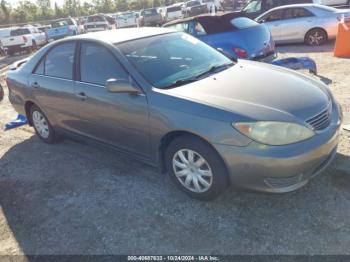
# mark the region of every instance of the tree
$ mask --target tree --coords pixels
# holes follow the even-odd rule
[[[5,23],[10,23],[10,11],[11,9],[9,5],[6,0],[1,0],[0,6],[1,8],[1,10],[4,16],[3,21]]]
[[[117,11],[121,12],[129,10],[129,6],[127,0],[116,0],[115,3],[115,4]]]
[[[41,10],[40,17],[42,19],[48,19],[53,18],[53,11],[51,7],[51,1],[49,0],[37,0],[37,4],[40,10]]]
[[[31,2],[27,0],[19,2],[18,6],[13,11],[12,16],[14,21],[20,23],[20,22],[23,23],[29,21],[33,21],[37,20],[38,16],[38,9],[37,5],[36,5]]]
[[[64,15],[62,9],[58,6],[57,2],[55,2],[54,9],[55,17],[58,18],[62,18]]]

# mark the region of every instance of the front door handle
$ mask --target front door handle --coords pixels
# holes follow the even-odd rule
[[[82,100],[86,100],[87,98],[86,94],[84,93],[86,92],[80,92],[77,94],[75,95]]]
[[[30,85],[34,88],[40,88],[40,86],[38,82],[34,82]]]

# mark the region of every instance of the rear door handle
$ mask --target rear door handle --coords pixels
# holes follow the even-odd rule
[[[87,98],[86,94],[84,93],[86,92],[80,92],[77,94],[75,95],[82,100],[86,100]]]
[[[38,82],[34,82],[30,85],[34,88],[40,88],[40,86]]]

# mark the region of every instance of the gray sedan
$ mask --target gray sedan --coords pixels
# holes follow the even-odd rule
[[[244,188],[268,192],[288,192],[301,187],[327,167],[335,155],[338,142],[338,131],[341,121],[340,108],[327,87],[321,82],[287,69],[257,62],[245,61],[233,62],[219,52],[195,38],[186,34],[162,28],[138,28],[88,34],[65,39],[46,46],[25,63],[8,73],[7,81],[10,101],[18,112],[26,115],[41,140],[47,143],[55,143],[58,136],[63,135],[96,142],[129,154],[168,173],[179,188],[191,196],[201,199],[213,199],[230,184]]]
[[[327,40],[336,38],[338,27],[338,23],[344,18],[345,20],[350,19],[350,10],[338,9],[321,5],[313,4],[301,4],[297,5],[291,5],[274,8],[255,19],[261,23],[265,23],[268,27],[276,43],[304,43],[311,45],[323,45]]]

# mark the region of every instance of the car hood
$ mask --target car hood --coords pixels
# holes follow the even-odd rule
[[[331,101],[331,97],[328,93],[327,88],[320,82],[311,78],[287,69],[267,64],[256,62],[240,60],[237,64],[226,70],[196,82],[175,88],[161,91],[170,95],[179,97],[220,109],[231,112],[241,117],[245,120],[263,120],[303,122],[319,113],[327,107]]]

